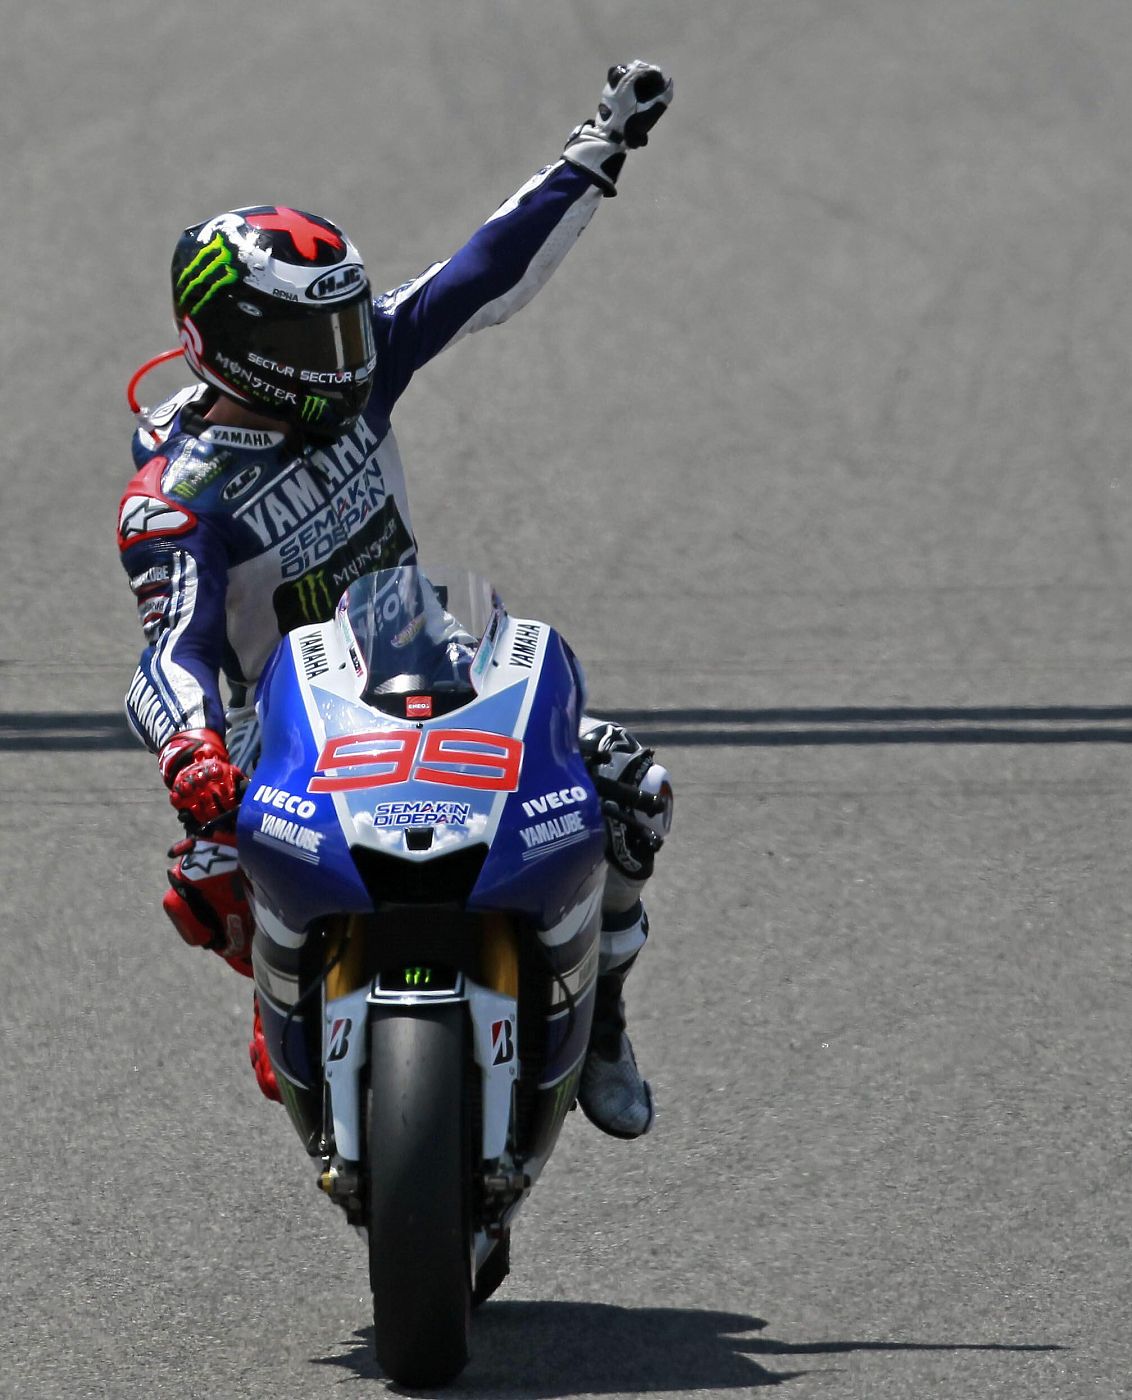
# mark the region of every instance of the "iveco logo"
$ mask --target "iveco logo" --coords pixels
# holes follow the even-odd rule
[[[306,293],[307,298],[317,301],[328,301],[342,298],[355,292],[364,281],[364,269],[356,264],[336,268],[326,273],[311,284]]]

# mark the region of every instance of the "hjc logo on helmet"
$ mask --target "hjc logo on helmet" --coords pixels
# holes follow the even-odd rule
[[[351,295],[359,289],[364,279],[364,271],[359,265],[350,265],[334,269],[319,278],[308,287],[305,295],[310,299],[316,301],[329,301]]]

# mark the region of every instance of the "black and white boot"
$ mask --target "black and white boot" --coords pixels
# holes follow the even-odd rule
[[[640,1074],[626,1029],[623,992],[625,980],[648,936],[648,920],[640,896],[653,871],[655,857],[671,827],[673,798],[668,770],[654,762],[654,754],[621,726],[587,716],[581,724],[580,749],[603,805],[607,830],[606,854],[607,868],[602,908],[601,944],[591,1036],[579,1087],[578,1102],[588,1119],[609,1135],[630,1140],[649,1132],[655,1117],[651,1086]]]
[[[648,1133],[655,1116],[651,1086],[640,1074],[626,1029],[623,994],[624,980],[635,958],[621,967],[599,975],[596,985],[594,1016],[588,1051],[579,1085],[578,1102],[587,1118],[606,1134],[623,1139],[633,1139]],[[647,918],[641,908],[640,915],[647,931]]]

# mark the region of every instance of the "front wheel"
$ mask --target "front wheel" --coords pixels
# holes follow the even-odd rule
[[[394,1382],[409,1387],[437,1386],[456,1377],[468,1360],[472,1285],[472,1254],[469,1105],[465,1085],[468,1068],[464,1006],[456,1004],[373,1011],[369,1031],[368,1197],[370,1278],[374,1304],[375,1350],[378,1363]]]

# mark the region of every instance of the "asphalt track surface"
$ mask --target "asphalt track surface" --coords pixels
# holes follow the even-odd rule
[[[639,52],[671,66],[676,104],[549,287],[509,325],[465,343],[420,375],[396,415],[424,553],[493,575],[515,612],[557,622],[587,663],[596,708],[627,715],[661,747],[678,785],[678,823],[650,896],[655,934],[630,987],[631,1025],[662,1109],[655,1134],[637,1145],[604,1140],[576,1114],[516,1233],[514,1274],[476,1322],[473,1359],[454,1395],[743,1395],[777,1383],[792,1400],[1123,1397],[1132,1377],[1130,1078],[1132,363],[1132,11],[1125,0],[682,0],[168,5],[0,2],[2,333],[0,340],[0,870],[4,963],[0,984],[0,1395],[15,1397],[338,1397],[376,1388],[363,1250],[312,1181],[283,1113],[260,1098],[247,1065],[248,987],[163,927],[164,847],[177,833],[150,758],[124,740],[119,710],[140,641],[112,535],[128,464],[124,382],[139,360],[171,343],[166,265],[179,228],[231,204],[276,201],[323,211],[345,223],[383,287],[446,255],[592,111],[607,63]]]

